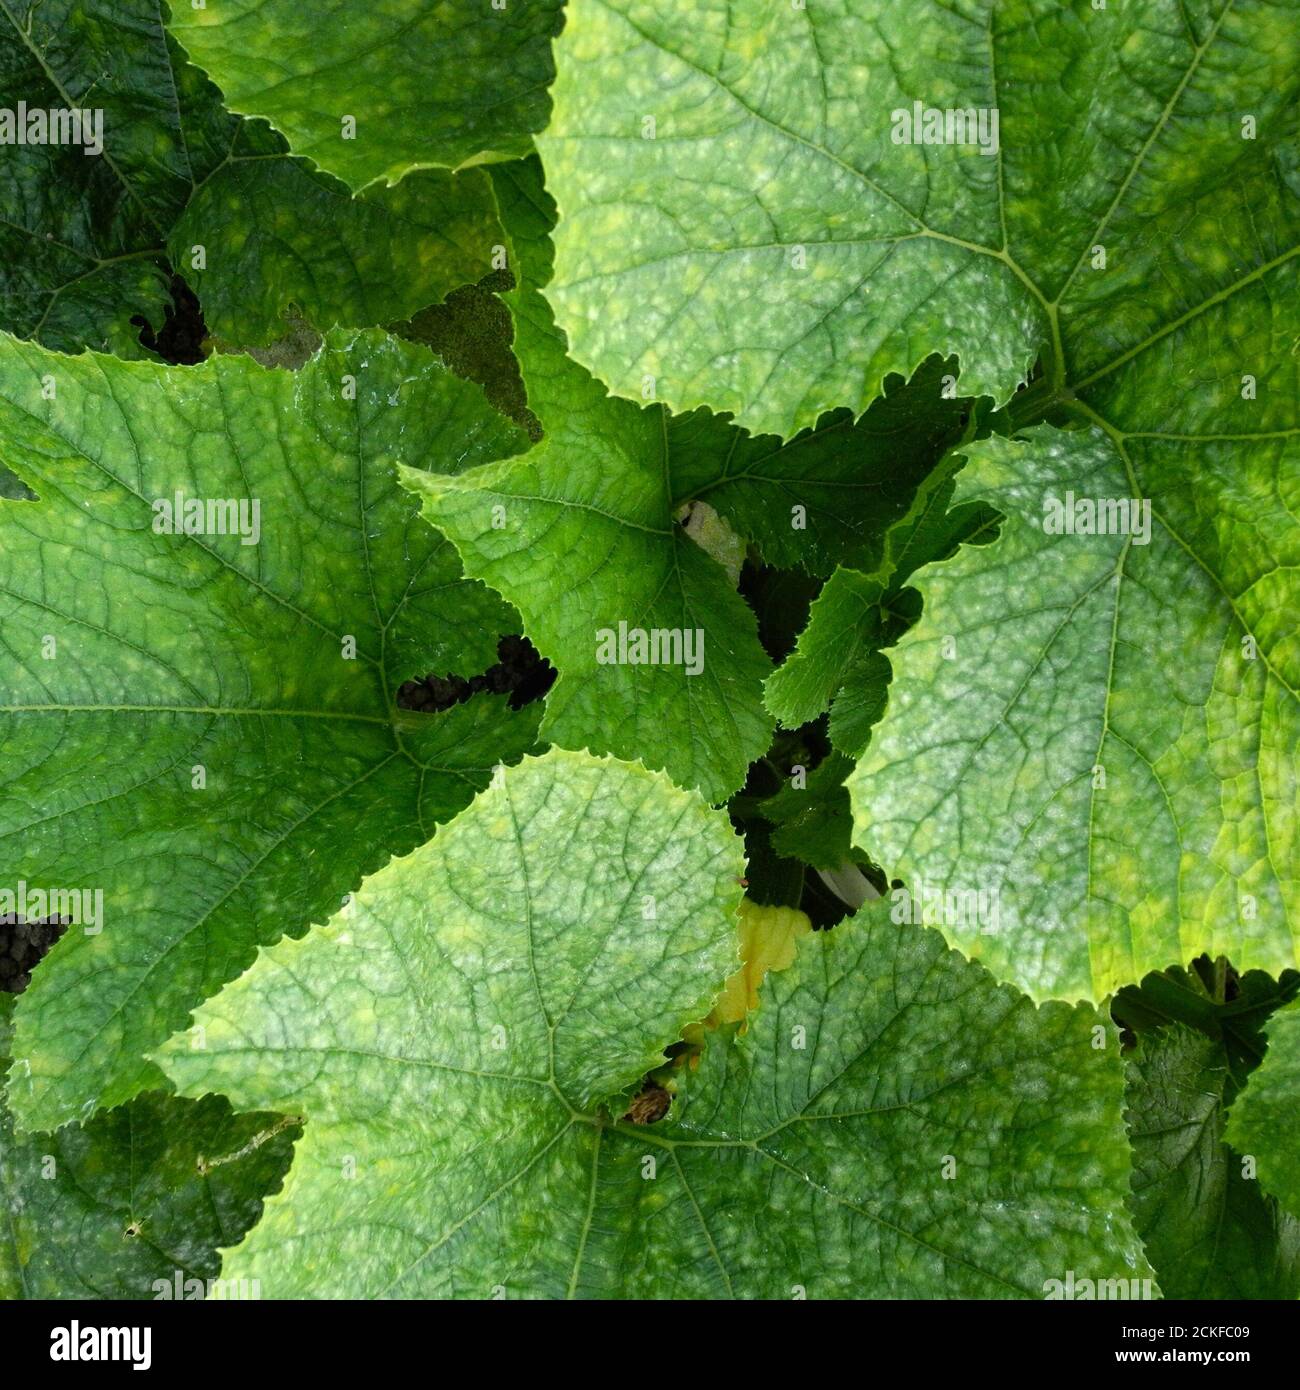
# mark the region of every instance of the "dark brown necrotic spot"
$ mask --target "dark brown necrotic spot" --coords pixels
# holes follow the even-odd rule
[[[640,1125],[652,1124],[662,1119],[666,1114],[670,1106],[672,1097],[668,1090],[654,1082],[648,1080],[640,1092],[634,1097],[622,1119],[627,1122]]]

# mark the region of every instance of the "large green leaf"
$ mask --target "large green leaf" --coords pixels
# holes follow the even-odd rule
[[[531,135],[545,124],[549,109],[547,89],[553,73],[550,41],[560,28],[563,0],[513,0],[500,6],[468,0],[433,5],[426,0],[377,0],[360,7],[343,0],[305,5],[296,0],[216,0],[203,8],[174,4],[169,26],[193,59],[220,86],[232,111],[265,117],[288,137],[291,147],[358,190],[381,178],[393,184],[414,168],[461,166],[522,155],[531,150]]]
[[[1049,415],[1072,428],[974,444],[958,493],[1007,513],[997,545],[963,552],[915,581],[927,600],[924,619],[899,643],[887,715],[853,782],[859,841],[893,873],[937,888],[1001,894],[999,922],[949,921],[949,939],[1039,996],[1099,997],[1146,972],[1206,951],[1274,972],[1297,963],[1297,784],[1287,751],[1300,737],[1300,642],[1282,615],[1296,605],[1298,362],[1289,351],[1300,237],[1294,158],[1296,32],[1273,6],[1228,4],[1205,16],[1156,3],[1048,16],[1033,4],[997,8],[990,33],[1002,74],[1077,60],[1069,77],[1089,111],[1052,149],[1076,206],[1014,137],[1027,95],[1016,82],[1002,113],[1003,206],[1011,254],[1037,287],[1052,325],[1043,381],[1010,409],[1011,425]],[[1093,504],[1132,498],[1140,524],[1092,536],[1048,531],[1049,504],[1078,498]],[[1115,149],[1115,171],[1080,179],[1109,164],[1075,144],[1089,128],[1091,145]],[[937,169],[956,168],[952,147],[923,147]],[[1061,44],[1043,47],[1040,21],[1050,23]],[[1218,114],[1248,111],[1253,126]]]
[[[766,979],[744,1034],[714,1033],[668,1119],[651,1127],[618,1122],[628,1091],[735,970],[738,847],[723,815],[640,768],[559,751],[512,769],[431,843],[368,881],[347,913],[300,943],[281,942],[196,1015],[207,1047],[176,1038],[161,1059],[184,1093],[227,1092],[238,1105],[273,1105],[290,1096],[309,1118],[289,1179],[255,1231],[226,1260],[227,1275],[259,1279],[266,1296],[797,1296],[1034,1296],[1070,1268],[1105,1278],[1151,1277],[1123,1207],[1129,1176],[1118,1046],[1092,1010],[1035,1006],[948,951],[939,936],[875,918],[801,940],[799,961]]]
[[[944,927],[950,940],[1037,996],[1101,997],[1148,972],[1204,952],[1275,973],[1296,964],[1300,850],[1294,749],[1300,744],[1300,645],[1285,615],[1300,601],[1295,575],[1300,562],[1300,473],[1287,440],[1193,446],[1144,440],[1127,447],[1100,429],[1043,430],[1024,442],[995,438],[974,446],[957,495],[992,502],[1005,516],[997,543],[970,549],[912,579],[924,596],[924,615],[897,647],[887,712],[851,782],[858,842],[894,874],[948,890],[975,889],[999,896],[997,922],[960,915]],[[1092,499],[1148,499],[1148,534],[1051,534],[1045,504],[1068,495]]]
[[[0,0],[0,109],[81,109],[102,112],[103,154],[90,156],[78,144],[5,144],[0,167],[0,327],[68,352],[87,346],[140,357],[138,316],[158,325],[168,293],[162,253],[167,235],[194,189],[223,161],[236,138],[240,124],[221,109],[219,93],[190,65],[165,33],[157,0]]]
[[[481,170],[456,175],[436,169],[415,174],[395,188],[380,186],[354,200],[345,185],[289,157],[232,155],[195,193],[169,237],[172,259],[201,299],[206,326],[222,343],[262,347],[287,334],[289,312],[322,331],[336,325],[368,327],[410,317],[459,286],[479,280],[492,269],[493,252],[504,243],[490,181]],[[195,247],[202,247],[202,268],[195,268]]]
[[[1300,1222],[1279,1210],[1277,1202],[1261,1193],[1259,1181],[1243,1176],[1242,1157],[1222,1143],[1231,1083],[1224,1044],[1178,1024],[1140,1035],[1136,1052],[1128,1061],[1129,1122],[1134,1154],[1134,1206],[1136,1223],[1166,1298],[1295,1298],[1300,1291]]]
[[[596,404],[596,416],[578,409],[525,457],[439,478],[404,470],[401,478],[423,501],[425,516],[456,544],[467,572],[480,578],[520,610],[527,635],[561,672],[546,704],[543,732],[551,742],[638,759],[718,803],[743,783],[748,766],[768,745],[773,723],[761,703],[762,681],[772,668],[758,641],[754,618],[722,569],[673,519],[682,502],[671,495],[671,444],[662,410],[645,411],[604,398]],[[648,640],[651,633],[669,634],[644,654],[617,644],[620,634]]]
[[[1290,6],[1252,0],[1191,9],[1169,0],[1094,9],[1088,1],[790,10],[757,0],[709,8],[688,28],[640,0],[576,0],[560,50],[555,124],[543,147],[562,214],[552,299],[579,355],[625,394],[648,372],[669,404],[735,408],[742,423],[789,433],[831,406],[861,407],[932,350],[960,356],[962,390],[1007,398],[1041,349],[1044,375],[1012,408],[1012,426],[1051,416],[1084,428],[975,445],[961,492],[1010,512],[997,545],[965,552],[920,582],[927,614],[899,645],[889,709],[854,783],[861,845],[890,871],[937,888],[1002,894],[1001,923],[948,923],[949,938],[1038,996],[1101,997],[1121,983],[1205,950],[1274,971],[1297,963],[1297,785],[1289,753],[1300,737],[1300,639],[1284,616],[1297,605],[1300,359],[1291,349],[1299,303],[1300,169],[1296,156],[1300,37]],[[1048,535],[1041,526],[1046,493],[1151,502],[1151,538]],[[894,144],[894,114],[940,107],[998,109],[998,157],[966,144]],[[654,139],[642,139],[641,115],[655,116]]]
[[[788,433],[838,403],[859,408],[933,349],[961,356],[963,390],[1007,397],[1041,348],[1044,384],[1015,404],[1014,424],[1060,409],[1088,430],[976,446],[963,495],[1012,510],[999,544],[965,553],[921,582],[927,617],[898,647],[891,706],[854,783],[861,846],[893,872],[945,889],[1002,892],[1001,924],[948,923],[949,938],[1038,995],[1099,998],[1127,980],[1206,950],[1273,971],[1296,964],[1297,783],[1286,752],[1300,736],[1300,640],[1282,617],[1296,606],[1299,359],[1292,351],[1300,229],[1296,127],[1300,37],[1288,8],[1258,0],[1192,9],[1164,0],[1095,9],[1085,0],[851,11],[744,4],[710,7],[688,29],[639,0],[576,0],[560,50],[555,125],[544,146],[562,216],[552,297],[577,353],[622,393],[653,373],[661,400],[736,409],[741,422]],[[1040,527],[1046,489],[1153,504],[1150,546],[1121,537],[1048,536]],[[892,111],[929,106],[999,108],[998,157],[959,145],[894,145]],[[880,701],[878,672],[858,679],[856,734]],[[1107,791],[1090,788],[1096,765],[1108,769]],[[641,115],[655,116],[655,139],[642,139]]]
[[[673,417],[660,405],[643,407],[615,398],[566,356],[565,344],[538,289],[550,277],[549,206],[535,162],[498,169],[495,176],[522,283],[509,297],[530,407],[540,419],[546,438],[523,458],[446,478],[413,477],[429,518],[455,541],[466,567],[521,609],[529,636],[562,672],[548,702],[544,731],[554,742],[643,760],[717,802],[742,784],[748,764],[766,748],[773,723],[761,703],[761,682],[770,670],[750,613],[725,572],[678,523],[686,503],[705,500],[774,562],[826,573],[839,560],[872,565],[879,560],[889,524],[905,514],[917,487],[961,422],[962,403],[943,397],[937,361],[857,423],[836,413],[790,442],[749,435],[706,411]],[[703,634],[703,666],[690,675],[686,664],[634,665],[602,662],[598,635],[621,626]],[[910,409],[922,423],[913,439],[901,427]]]
[[[535,714],[510,715],[503,697],[481,696],[440,716],[405,714],[394,706],[397,685],[431,670],[473,675],[495,662],[498,636],[517,630],[517,617],[478,584],[464,580],[453,549],[423,522],[396,478],[397,461],[449,470],[509,452],[523,437],[424,350],[375,333],[335,337],[301,372],[269,371],[240,356],[173,370],[86,355],[72,359],[0,339],[0,457],[41,499],[0,502],[0,623],[7,655],[0,678],[0,732],[7,755],[0,809],[0,888],[102,890],[101,931],[69,927],[18,1006],[10,1098],[20,1126],[50,1128],[161,1081],[141,1054],[180,1026],[189,1010],[250,964],[258,945],[327,917],[364,874],[417,843],[465,804],[496,762],[519,756],[535,738]],[[155,502],[180,492],[190,499],[241,499],[260,508],[260,537],[157,532]]]
[[[202,1297],[221,1268],[216,1248],[236,1242],[259,1219],[263,1197],[283,1180],[300,1129],[289,1119],[271,1114],[234,1115],[223,1098],[184,1100],[152,1094],[55,1135],[17,1138],[4,1105],[0,1110],[0,1299]],[[0,1060],[7,1063],[12,997],[0,995]]]
[[[1256,1159],[1259,1181],[1268,1193],[1275,1195],[1292,1214],[1300,1218],[1300,1000],[1275,1014],[1267,1026],[1268,1048],[1263,1061],[1233,1105],[1227,1135],[1234,1147]]]
[[[557,54],[554,120],[540,143],[561,213],[556,280],[548,291],[577,356],[621,395],[634,395],[644,374],[657,377],[659,398],[678,410],[701,404],[735,411],[741,424],[786,435],[837,405],[863,410],[891,371],[907,376],[930,351],[960,356],[964,390],[1006,399],[1044,347],[1076,382],[1099,377],[1144,354],[1162,358],[1186,343],[1202,356],[1250,303],[1286,330],[1278,295],[1295,282],[1297,165],[1294,146],[1300,39],[1292,6],[1268,0],[1221,0],[1190,7],[1171,0],[1096,6],[1089,0],[975,0],[963,5],[789,5],[768,0],[709,0],[683,25],[674,10],[642,0],[573,0]],[[998,113],[996,142],[896,143],[915,107]],[[1295,386],[1297,359],[1247,350],[1201,375],[1200,394],[1249,370]]]

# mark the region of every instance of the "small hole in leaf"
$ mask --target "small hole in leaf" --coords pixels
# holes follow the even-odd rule
[[[147,319],[140,315],[133,316],[131,323],[140,328],[139,338],[140,344],[172,365],[195,365],[205,360],[203,345],[207,332],[200,303],[193,291],[179,274],[173,273],[169,283],[171,302],[164,306],[163,323],[156,333]]]
[[[555,680],[556,671],[536,650],[527,638],[519,635],[509,635],[498,641],[498,662],[482,673],[468,678],[453,674],[430,674],[422,678],[403,682],[397,693],[398,708],[430,713],[443,712],[481,692],[498,694],[509,693],[510,709],[517,710],[545,695]]]

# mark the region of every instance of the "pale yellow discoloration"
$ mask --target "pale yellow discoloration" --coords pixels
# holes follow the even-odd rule
[[[745,899],[740,910],[739,939],[743,965],[727,981],[708,1021],[713,1026],[728,1023],[740,1023],[759,1005],[759,991],[767,972],[787,969],[795,961],[798,939],[811,931],[810,919],[803,912],[785,907],[762,906]]]

